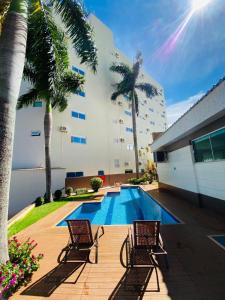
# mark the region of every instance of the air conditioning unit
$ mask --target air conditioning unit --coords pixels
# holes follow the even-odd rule
[[[68,131],[68,127],[66,126],[60,126],[59,129],[60,132],[67,133]]]
[[[124,120],[123,119],[119,119],[119,123],[122,124],[124,123]]]
[[[129,166],[131,164],[129,162],[125,162],[124,164],[125,166]]]
[[[121,143],[124,143],[125,142],[125,138],[121,137],[120,140]]]
[[[118,101],[118,105],[121,106],[124,104],[120,101]]]

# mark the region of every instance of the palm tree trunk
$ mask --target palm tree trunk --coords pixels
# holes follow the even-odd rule
[[[134,148],[135,154],[135,158],[136,174],[137,178],[139,178],[139,162],[138,153],[137,136],[136,119],[136,110],[135,103],[134,90],[132,93],[132,117],[133,133]]]
[[[46,202],[52,202],[53,200],[51,189],[51,166],[50,149],[51,145],[52,125],[52,108],[50,100],[46,103],[46,108],[44,120],[44,124],[45,142],[45,162],[46,182]]]
[[[25,58],[27,35],[27,0],[12,0],[12,2],[3,26],[0,38],[0,263],[5,263],[8,258],[8,245],[7,232],[8,210],[10,184],[12,163],[12,156],[16,108],[16,104],[19,94],[23,71]]]

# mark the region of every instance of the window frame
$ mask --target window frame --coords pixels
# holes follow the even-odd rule
[[[212,143],[211,136],[212,135],[217,132],[221,131],[225,129],[225,126],[222,127],[205,134],[198,137],[192,140],[191,141],[192,150],[194,163],[209,163],[223,161],[225,160],[225,158],[223,159],[215,159],[215,156]],[[204,137],[208,137],[209,139],[211,151],[212,156],[212,160],[206,161],[196,161],[196,155],[194,147],[194,143],[193,142],[197,141],[204,138]]]
[[[86,145],[87,143],[87,137],[81,136],[72,136],[71,134],[71,143],[73,144],[77,144]],[[75,141],[76,140],[78,141]]]
[[[86,120],[86,114],[84,113],[72,110],[71,113],[71,117],[74,118],[84,120]]]

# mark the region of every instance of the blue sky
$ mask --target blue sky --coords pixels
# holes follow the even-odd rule
[[[112,29],[117,47],[125,53],[128,57],[133,58],[137,50],[141,50],[144,58],[144,67],[148,73],[161,83],[164,88],[166,100],[168,108],[168,114],[174,114],[170,123],[176,118],[175,113],[179,115],[199,98],[205,92],[213,86],[220,78],[225,76],[225,0],[211,0],[211,3],[203,9],[192,15],[187,23],[178,35],[176,42],[168,52],[168,44],[164,43],[171,37],[175,37],[175,33],[181,28],[190,12],[192,0],[98,0],[85,0],[85,4],[89,12],[93,13]]]

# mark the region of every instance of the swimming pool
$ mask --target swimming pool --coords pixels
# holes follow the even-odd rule
[[[225,235],[213,235],[209,236],[209,238],[222,248],[225,250]]]
[[[67,224],[65,220],[74,219],[90,219],[91,224],[104,225],[115,225],[132,224],[134,220],[160,220],[162,224],[175,224],[180,223],[176,218],[165,209],[161,206],[148,194],[138,187],[121,187],[121,192],[108,192],[104,198],[101,203],[96,202],[92,203],[84,203],[81,205],[70,214],[63,219],[57,226],[66,226]]]

